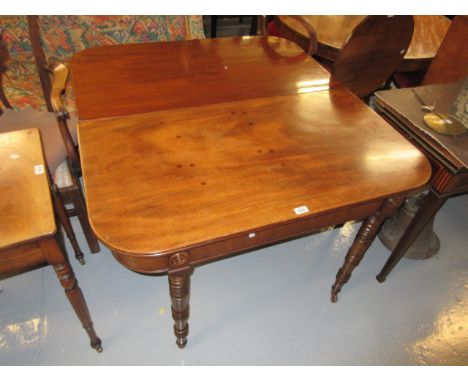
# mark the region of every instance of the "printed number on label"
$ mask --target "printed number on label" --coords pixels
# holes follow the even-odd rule
[[[299,206],[301,207],[294,208],[294,212],[298,215],[303,214],[309,212],[309,210],[307,206]]]

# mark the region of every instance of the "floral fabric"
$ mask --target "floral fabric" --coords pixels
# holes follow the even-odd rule
[[[56,62],[68,62],[73,55],[77,52],[90,47],[104,45],[158,41],[181,40],[204,38],[202,16],[148,16],[39,16],[39,24],[43,49],[46,59],[49,64]],[[6,43],[10,56],[7,72],[4,76],[4,88],[6,96],[13,107],[17,110],[30,107],[44,111],[46,106],[38,74],[34,60],[26,16],[0,16],[0,29],[2,41]],[[71,84],[68,80],[65,101],[65,105],[69,111],[73,111],[74,103]]]
[[[103,45],[120,44],[155,41],[185,40],[187,39],[204,38],[201,16],[40,16],[40,27],[46,59],[50,62],[67,62],[74,53],[90,47]]]
[[[25,61],[29,61],[34,62],[33,52],[29,34],[27,18],[26,16],[0,16],[0,33],[1,39],[8,49],[9,54],[12,60]]]
[[[37,69],[35,62],[25,61],[17,61],[11,60],[7,65],[7,69],[3,77],[3,86],[6,97],[13,109],[17,111],[27,108],[33,108],[42,111],[46,109],[46,105]]]

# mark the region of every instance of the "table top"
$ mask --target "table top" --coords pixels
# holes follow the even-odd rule
[[[73,57],[71,64],[71,69],[76,100],[77,114],[80,120],[133,114],[191,106],[196,106],[276,95],[293,94],[318,90],[329,87],[330,74],[319,65],[310,65],[311,59],[293,42],[275,37],[257,37],[245,36],[234,38],[223,38],[169,42],[162,44],[149,43],[106,46],[84,50]]]
[[[4,248],[54,234],[56,230],[48,180],[48,176],[41,144],[39,129],[27,129],[0,134],[0,248]]]
[[[434,110],[438,113],[454,115],[466,125],[467,119],[466,105],[468,94],[468,78],[457,82],[445,84],[436,84],[411,88],[396,89],[376,92],[376,104],[377,108],[400,123],[402,127],[406,129],[414,135],[418,142],[454,172],[461,172],[468,171],[468,131],[460,135],[454,136],[441,134],[428,127],[424,122],[423,117],[428,112],[421,109],[421,100],[428,105],[436,105]]]
[[[413,16],[414,20],[414,33],[409,48],[399,69],[403,71],[414,70],[421,70],[427,68],[431,60],[435,55],[450,25],[450,20],[443,16]],[[350,33],[366,16],[340,16],[336,15],[330,16],[314,16],[306,15],[302,17],[315,28],[319,45],[316,55],[323,57],[333,61]],[[305,34],[304,29],[299,22],[288,16],[278,16],[281,23],[292,31],[305,38]]]
[[[343,87],[328,88],[328,76],[313,59],[301,54],[295,56],[294,63],[274,57],[266,58],[263,41],[276,41],[259,36],[236,48],[238,53],[224,47],[235,44],[240,39],[204,40],[205,62],[214,62],[203,70],[210,80],[209,86],[195,80],[201,69],[190,65],[192,58],[186,55],[185,65],[180,65],[180,51],[191,45],[186,43],[152,43],[121,47],[96,48],[80,53],[71,65],[79,114],[78,133],[89,216],[93,229],[101,241],[114,250],[122,253],[159,255],[180,249],[198,247],[229,236],[255,235],[264,230],[315,216],[337,212],[346,207],[385,198],[422,187],[430,178],[430,164],[423,155],[355,96]],[[153,90],[151,102],[132,97],[127,100],[132,105],[100,112],[88,102],[79,103],[94,85],[84,75],[102,59],[99,69],[93,76],[102,83],[113,78],[115,90],[121,81],[133,91],[134,74],[124,73],[118,79],[108,72],[106,63],[122,51],[128,52],[120,60],[135,63],[135,57],[159,56],[158,50],[166,53],[165,67],[176,66],[173,71],[158,71],[158,79],[165,84],[161,93],[154,91],[159,87],[153,72],[144,67],[155,68],[153,61],[142,60],[139,64],[140,82]],[[214,93],[198,99],[180,93],[181,78],[193,85],[190,94]],[[105,95],[107,104],[121,102],[122,95],[112,92]],[[235,82],[244,75],[247,90],[241,92]],[[218,69],[218,61],[232,69],[231,77]],[[181,98],[172,101],[158,100],[162,95]],[[256,85],[263,83],[270,87],[258,90]],[[267,85],[269,77],[275,86]],[[234,85],[226,87],[226,79]],[[242,58],[242,70],[237,65]],[[132,113],[132,108],[144,112]]]

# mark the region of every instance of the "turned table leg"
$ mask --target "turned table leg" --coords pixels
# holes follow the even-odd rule
[[[352,272],[358,265],[362,259],[366,251],[372,243],[379,229],[385,218],[398,208],[403,200],[403,196],[389,199],[385,201],[380,209],[374,214],[365,220],[363,222],[359,230],[353,243],[346,256],[344,264],[337,273],[335,282],[332,287],[331,296],[331,301],[336,303],[338,294],[344,285],[349,281]]]
[[[431,190],[425,198],[419,210],[403,234],[388,260],[376,278],[380,282],[384,282],[388,275],[405,254],[408,249],[417,238],[427,224],[446,201],[447,197],[440,197],[436,195]]]
[[[189,329],[188,321],[189,313],[189,303],[190,275],[193,269],[188,262],[188,255],[185,253],[178,253],[170,257],[169,262],[169,284],[171,301],[172,303],[171,308],[174,321],[174,331],[176,338],[176,342],[179,348],[183,348],[186,346]]]
[[[71,267],[63,253],[55,237],[51,237],[41,242],[41,246],[50,265],[52,265],[62,286],[65,290],[66,295],[68,299],[89,337],[91,346],[93,348],[98,352],[102,351],[101,339],[96,335],[87,305],[81,290],[75,277]]]

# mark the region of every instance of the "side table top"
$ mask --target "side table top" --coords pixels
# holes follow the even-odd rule
[[[35,128],[0,134],[0,249],[42,237],[54,234],[56,230],[55,222],[50,193],[48,175],[43,153],[39,130]]]
[[[452,114],[465,123],[466,128],[467,113],[466,109],[468,78],[454,83],[429,85],[412,88],[395,89],[376,92],[376,105],[379,110],[383,109],[387,115],[396,119],[408,130],[418,137],[423,144],[435,155],[450,166],[455,171],[468,171],[468,129],[461,135],[454,136],[441,134],[428,127],[424,122],[423,118],[427,111],[422,110],[421,100],[428,106],[434,105],[434,111],[438,113]]]

